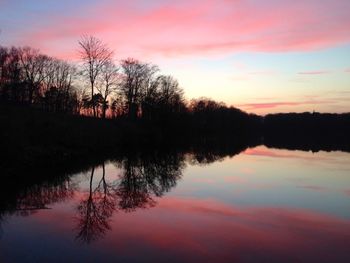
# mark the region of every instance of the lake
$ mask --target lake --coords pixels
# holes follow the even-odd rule
[[[248,148],[237,154],[210,152],[160,152],[152,154],[130,154],[109,160],[74,174],[68,174],[37,183],[20,187],[13,183],[6,185],[8,194],[2,196],[0,207],[0,262],[7,262],[303,262],[350,262],[350,153],[338,151],[328,152],[322,151],[316,152],[268,148],[264,145],[252,148]]]

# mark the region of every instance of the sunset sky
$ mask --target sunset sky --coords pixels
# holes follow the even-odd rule
[[[42,0],[0,0],[0,45],[9,46],[28,45],[38,48],[46,54],[74,61],[77,60],[78,39],[83,35],[94,35],[108,44],[115,52],[115,60],[132,57],[159,65],[163,73],[171,74],[177,78],[184,89],[187,98],[209,97],[254,113],[265,114],[269,112],[311,111],[332,112],[350,112],[350,0],[307,0],[303,1],[287,0],[196,0],[192,1],[186,0],[173,1],[165,0],[139,1],[85,0]]]

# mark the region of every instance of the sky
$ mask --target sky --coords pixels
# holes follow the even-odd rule
[[[0,45],[9,46],[13,45],[18,46],[27,45],[37,48],[49,55],[73,61],[78,59],[78,40],[84,35],[94,35],[106,43],[115,53],[116,60],[132,57],[159,65],[164,74],[170,74],[177,78],[188,99],[203,97],[208,97],[253,113],[262,114],[281,112],[300,112],[309,111],[332,112],[350,112],[350,0],[344,0],[214,0],[150,0],[146,1],[136,0],[125,1],[113,0],[44,0],[0,0]]]

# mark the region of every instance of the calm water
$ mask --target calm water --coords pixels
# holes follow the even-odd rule
[[[260,146],[248,149],[235,156],[220,157],[214,154],[160,154],[153,156],[129,156],[105,163],[80,173],[18,190],[13,196],[2,202],[8,206],[0,209],[0,262],[7,262],[238,262],[350,262],[350,154],[342,152],[308,152],[271,149]]]

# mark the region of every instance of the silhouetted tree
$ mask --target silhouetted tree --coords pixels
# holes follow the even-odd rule
[[[112,57],[113,52],[100,40],[95,37],[91,36],[85,36],[79,41],[80,49],[80,55],[83,62],[83,72],[89,80],[90,85],[91,89],[91,98],[92,100],[95,93],[95,88],[97,80],[100,76],[102,71],[106,64],[110,62]],[[92,103],[93,113],[95,118],[97,116],[94,102]]]
[[[38,50],[28,47],[20,48],[19,47],[18,52],[20,61],[23,72],[23,81],[26,87],[27,93],[27,102],[32,105],[35,96],[39,97],[39,94],[41,86],[46,77],[45,67],[46,67],[49,61],[49,57],[45,55],[40,54]]]
[[[171,118],[173,114],[178,114],[185,111],[186,106],[185,105],[184,92],[179,86],[178,81],[171,76],[166,76],[162,75],[159,76],[157,81],[158,85],[158,89],[159,97],[158,101],[159,109],[159,113],[165,115],[165,118]]]
[[[97,84],[97,89],[103,100],[102,105],[102,118],[106,118],[106,111],[108,108],[108,99],[110,95],[114,92],[115,92],[118,87],[120,80],[119,74],[118,71],[119,70],[117,66],[111,61],[106,61],[106,62],[102,67],[101,71],[100,82],[98,86]]]
[[[111,111],[111,117],[114,118],[115,118],[122,115],[123,113],[123,100],[121,96],[120,95],[116,95],[113,99],[110,107]]]
[[[123,72],[123,77],[120,89],[126,103],[126,112],[130,120],[131,119],[136,119],[138,114],[140,110],[140,106],[145,95],[148,91],[152,84],[153,78],[155,74],[159,70],[157,66],[151,64],[143,63],[131,58],[127,58],[129,59],[122,60],[121,65]]]
[[[46,69],[46,78],[44,82],[44,90],[43,99],[45,108],[50,111],[59,112],[69,112],[74,113],[78,112],[78,100],[76,92],[72,84],[74,78],[76,73],[76,69],[72,66],[66,62],[59,60],[51,58]]]

